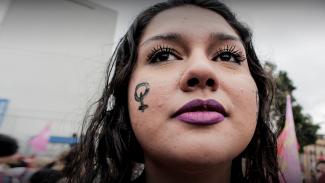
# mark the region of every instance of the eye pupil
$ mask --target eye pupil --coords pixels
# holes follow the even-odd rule
[[[158,55],[158,59],[161,61],[169,60],[168,59],[169,57],[169,53],[162,53]]]
[[[228,61],[231,60],[232,56],[228,53],[223,53],[220,55],[220,59],[224,61]]]

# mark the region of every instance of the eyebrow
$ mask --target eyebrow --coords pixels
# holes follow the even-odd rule
[[[180,42],[184,42],[184,39],[182,35],[178,33],[165,33],[167,34],[162,34],[156,35],[142,42],[140,45],[141,46],[148,43],[148,42],[155,41],[161,41],[159,40],[165,41]],[[237,41],[241,42],[241,39],[235,36],[228,34],[216,32],[212,32],[214,33],[210,33],[210,39],[212,39],[214,41]]]
[[[210,38],[215,41],[240,41],[241,43],[241,39],[235,36],[229,34],[221,33],[217,32],[216,34],[215,32],[210,34]]]
[[[182,38],[181,34],[177,33],[168,33],[164,34],[156,35],[146,40],[142,43],[141,43],[140,47],[141,46],[148,43],[148,42],[155,41],[163,40],[164,41],[181,42],[183,40],[183,36]]]

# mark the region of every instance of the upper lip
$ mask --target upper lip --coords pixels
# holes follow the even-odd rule
[[[227,114],[223,106],[217,101],[213,99],[203,100],[199,99],[195,99],[185,104],[175,112],[172,116],[173,117],[175,117],[181,114],[186,112],[205,111],[214,111],[220,113],[225,116],[227,116]]]

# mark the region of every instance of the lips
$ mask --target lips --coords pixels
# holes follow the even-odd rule
[[[196,99],[187,103],[175,112],[172,116],[173,117],[183,122],[198,125],[210,125],[218,123],[224,120],[224,119],[227,115],[224,108],[220,103],[215,100],[211,99],[207,100]]]

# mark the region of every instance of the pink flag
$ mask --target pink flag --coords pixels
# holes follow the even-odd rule
[[[297,141],[296,135],[293,115],[291,103],[291,98],[288,94],[287,96],[286,107],[286,119],[284,128],[277,140],[278,144],[277,151],[278,149],[278,155],[280,167],[285,179],[286,179],[287,183],[302,183],[303,178],[299,159],[299,152],[298,154],[299,145]],[[285,182],[282,179],[281,182]]]
[[[33,151],[37,153],[38,152],[43,152],[47,150],[48,138],[49,140],[50,134],[50,125],[47,125],[40,133],[31,139],[30,144]]]

